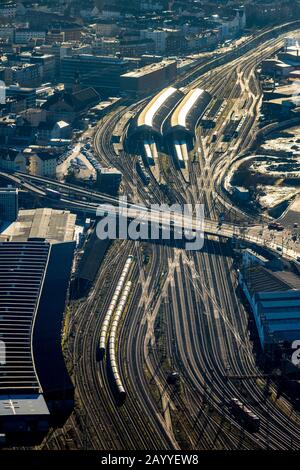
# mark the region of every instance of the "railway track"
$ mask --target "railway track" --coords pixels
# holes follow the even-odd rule
[[[79,445],[100,449],[179,449],[183,438],[176,435],[176,424],[182,416],[181,432],[190,448],[251,449],[257,448],[288,449],[292,440],[299,447],[299,422],[288,419],[290,408],[285,399],[277,405],[267,398],[255,381],[246,382],[243,388],[225,379],[228,365],[235,374],[254,374],[259,372],[253,358],[252,345],[248,336],[247,315],[235,293],[236,281],[232,266],[232,255],[226,246],[209,241],[206,253],[179,253],[169,246],[153,245],[150,265],[147,274],[136,265],[132,277],[134,288],[127,312],[119,332],[118,360],[122,377],[128,391],[126,400],[122,407],[117,407],[112,391],[105,361],[100,363],[95,360],[101,325],[120,272],[119,267],[133,249],[133,242],[122,242],[114,253],[105,260],[91,296],[79,309],[70,331],[75,331],[75,337],[70,351],[75,369],[76,387],[81,413],[78,418],[87,434],[86,443],[78,436]],[[188,169],[191,183],[188,188],[182,175],[171,162],[169,175],[165,175],[166,181],[173,182],[174,197],[179,203],[203,201],[208,213],[216,218],[226,205],[239,217],[250,217],[239,212],[222,191],[221,183],[226,157],[212,159],[214,146],[209,145]],[[252,93],[248,108],[254,112],[242,132],[245,142],[235,150],[243,151],[255,130],[255,117],[261,92],[253,75],[255,60],[250,51],[243,60],[237,59],[215,71],[213,79],[208,73],[191,81],[192,74],[184,78],[190,86],[203,86],[223,99],[236,100],[243,87]],[[124,153],[116,154],[111,143],[112,130],[129,109],[124,107],[106,118],[97,131],[94,144],[97,152],[106,165],[114,165],[123,172],[123,192],[135,202],[149,204],[150,198],[158,202],[166,200],[161,188],[153,176],[147,191],[134,171],[134,159]],[[184,394],[176,394],[166,382],[166,369],[161,362],[161,352],[157,350],[153,329],[161,304],[165,312],[166,333],[163,343],[163,354],[180,373]],[[230,414],[227,404],[232,395],[242,400],[252,397],[253,403],[249,405],[261,419],[261,430],[256,436],[245,431]],[[162,298],[160,294],[163,287],[162,272],[167,279],[176,256],[176,266]],[[101,287],[108,273],[111,274],[109,291],[102,296]],[[141,246],[136,246],[136,257],[142,256]],[[137,110],[142,103],[130,105],[129,110]],[[59,445],[60,437],[54,435],[54,445]],[[244,79],[236,84],[240,71]],[[202,171],[201,163],[207,163],[206,170]],[[73,415],[71,425],[77,420]]]

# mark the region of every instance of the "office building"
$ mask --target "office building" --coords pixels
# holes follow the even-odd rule
[[[71,57],[64,57],[61,62],[61,79],[67,88],[71,88],[77,78],[82,86],[92,87],[101,94],[106,96],[119,93],[120,89],[120,77],[132,67],[130,61],[113,57],[95,56],[88,54],[81,54]]]
[[[18,215],[18,189],[12,188],[6,187],[8,188],[0,188],[0,221],[9,221],[11,222],[16,220]]]
[[[74,242],[53,244],[43,239],[20,242],[0,242],[0,317],[1,339],[5,347],[5,357],[0,369],[0,433],[9,436],[23,433],[32,439],[36,436],[45,434],[51,424],[51,418],[61,410],[71,409],[73,401],[73,387],[67,372],[61,348],[61,329],[74,251]]]
[[[36,105],[36,89],[34,88],[25,87],[17,85],[11,85],[6,88],[6,96],[9,97],[18,98],[20,97],[25,99],[27,108],[34,108]]]
[[[8,443],[12,436],[21,435],[27,439],[34,439],[44,435],[57,419],[66,419],[73,407],[74,389],[65,365],[61,344],[62,325],[69,285],[75,246],[75,230],[76,216],[68,211],[42,208],[20,211],[16,222],[11,224],[2,232],[1,237],[4,241],[0,243],[0,319],[1,339],[4,345],[0,373],[0,433],[6,435]]]
[[[170,83],[171,81],[176,79],[177,69],[176,61],[164,61],[162,62],[155,63],[127,73],[121,76],[121,90],[125,92],[136,94],[150,93],[152,91],[162,88]]]

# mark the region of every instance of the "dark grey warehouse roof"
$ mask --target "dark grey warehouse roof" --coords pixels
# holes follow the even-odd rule
[[[247,283],[251,292],[257,296],[262,299],[268,299],[268,293],[272,293],[277,292],[282,293],[287,291],[296,290],[300,289],[300,277],[292,272],[288,271],[272,271],[262,266],[255,266],[247,269]]]

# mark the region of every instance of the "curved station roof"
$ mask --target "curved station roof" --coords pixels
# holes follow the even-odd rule
[[[199,88],[195,88],[190,91],[181,101],[173,112],[170,119],[168,123],[168,127],[167,132],[170,132],[178,130],[182,130],[190,133],[194,135],[197,125],[199,121],[203,115],[208,105],[211,100],[211,95],[204,90]]]
[[[174,87],[167,87],[154,97],[138,115],[134,121],[129,131],[129,135],[141,132],[148,131],[162,136],[164,123],[170,114],[180,101],[182,99],[183,93]]]

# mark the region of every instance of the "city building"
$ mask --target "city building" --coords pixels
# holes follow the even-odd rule
[[[15,31],[14,38],[14,42],[17,44],[26,44],[33,40],[40,40],[45,41],[46,35],[46,31],[44,30],[36,30],[29,28],[17,28]]]
[[[17,84],[22,87],[35,87],[41,84],[41,71],[39,65],[37,64],[24,63],[17,66],[14,66],[10,69],[12,70],[13,82]]]
[[[51,44],[44,44],[40,46],[35,48],[36,53],[54,56],[55,60],[55,72],[57,78],[60,74],[60,69],[62,57],[77,55],[83,53],[91,53],[92,48],[89,44],[69,42],[55,42]]]
[[[17,3],[14,1],[5,1],[0,3],[0,16],[2,16],[9,19],[13,19],[16,15],[17,11]]]
[[[34,221],[39,230],[34,229],[31,240],[0,242],[0,317],[1,339],[5,348],[5,363],[1,362],[0,377],[0,433],[6,435],[8,444],[11,436],[23,435],[27,438],[34,439],[45,434],[58,416],[64,415],[72,410],[74,389],[66,368],[61,347],[61,333],[75,245],[74,240],[60,243],[50,242],[43,237],[49,222],[49,215]],[[62,230],[56,218],[56,230]]]
[[[168,32],[167,31],[163,29],[158,29],[160,30],[141,30],[141,37],[144,38],[150,39],[154,42],[155,48],[155,52],[164,54],[166,50],[166,41],[168,36]]]
[[[3,146],[9,146],[13,148],[16,146],[28,145],[31,140],[33,136],[33,130],[29,124],[25,122],[23,118],[18,114],[6,114],[4,117],[0,118],[0,141]]]
[[[15,171],[26,172],[27,168],[27,160],[23,153],[18,150],[11,148],[1,148],[0,151],[0,168],[5,171]]]
[[[54,42],[63,42],[76,41],[80,41],[82,36],[83,28],[81,25],[74,23],[64,23],[60,22],[57,26],[52,24],[47,33],[46,37],[46,41],[49,45]]]
[[[97,40],[93,43],[93,54],[96,55],[101,55],[116,56],[116,54],[120,52],[120,40],[116,38],[106,37],[104,37]]]
[[[300,46],[298,45],[294,45],[296,46],[291,46],[287,48],[283,51],[278,53],[278,59],[288,65],[291,66],[299,68],[300,66]]]
[[[17,242],[24,242],[35,239],[44,239],[52,243],[58,243],[73,242],[75,238],[75,231],[76,215],[66,210],[54,209],[43,207],[44,208],[32,209],[21,209],[18,214],[17,220],[6,228],[2,233],[3,236],[10,241]]]
[[[14,171],[27,172],[36,176],[55,177],[59,151],[51,146],[44,146],[30,145],[32,146],[25,147],[24,150],[19,150],[11,148],[4,148],[0,149],[0,169],[8,171]],[[52,137],[50,135],[49,141]]]
[[[60,30],[50,30],[52,31],[48,31],[46,35],[46,41],[45,39],[46,44],[52,45],[50,44],[62,43],[66,41],[64,32]]]
[[[113,57],[99,56],[95,56],[87,54],[81,54],[71,57],[64,57],[61,62],[61,79],[68,89],[72,88],[77,77],[82,86],[87,86],[92,87],[100,93],[100,95],[108,96],[112,94],[117,94],[120,92],[121,84],[121,76],[132,68],[132,64],[127,60]]]
[[[71,136],[72,130],[70,124],[64,121],[59,121],[54,124],[54,125],[51,131],[51,139],[69,139]]]
[[[59,121],[55,123],[47,121],[39,123],[36,130],[37,142],[39,144],[43,143],[46,144],[52,139],[68,139],[71,137],[72,129],[70,123],[63,121]]]
[[[98,188],[108,194],[114,195],[118,194],[119,188],[122,181],[122,173],[115,168],[102,168],[97,170],[97,175],[96,184]]]
[[[154,43],[151,39],[143,38],[145,39],[138,38],[136,39],[121,40],[119,50],[121,57],[139,57],[144,54],[155,53]]]
[[[97,37],[115,37],[120,33],[121,29],[120,25],[109,19],[101,18],[96,20],[98,21],[92,25],[91,24],[92,29],[96,32]]]
[[[46,121],[46,111],[40,108],[28,108],[21,112],[20,115],[24,120],[27,123],[32,127],[38,127],[41,123]]]
[[[246,26],[246,16],[245,7],[240,7],[242,8],[235,9],[231,17],[227,19],[223,18],[219,18],[218,15],[214,15],[213,18],[216,21],[220,23],[219,29],[220,39],[234,38],[238,34],[244,30]]]
[[[6,25],[1,25],[0,28],[0,38],[3,40],[7,40],[11,43],[14,41],[15,37],[15,27]]]
[[[71,124],[76,118],[83,115],[87,110],[100,103],[100,96],[94,88],[90,87],[73,92],[58,91],[51,95],[42,106],[42,108],[47,114],[47,120],[53,122],[64,121]]]
[[[28,161],[28,172],[32,175],[36,176],[55,177],[56,175],[56,169],[58,161],[58,156],[56,152],[51,149],[45,149],[33,146],[25,149],[23,153],[27,157]]]
[[[249,248],[245,248],[247,249],[243,249],[242,256],[242,260],[243,268],[248,268],[253,265],[260,265],[265,266],[269,263],[269,259],[254,250],[255,249]]]
[[[120,9],[117,5],[113,5],[105,4],[101,12],[101,14],[102,18],[107,19],[117,19],[121,17],[121,13]]]
[[[176,79],[177,71],[177,66],[176,61],[164,61],[142,67],[140,69],[129,72],[121,76],[121,90],[128,93],[139,94],[146,94],[161,88],[167,85],[172,81]]]
[[[2,80],[5,84],[6,86],[10,86],[13,82],[13,74],[11,69],[12,68],[3,66],[1,67],[0,68],[0,80]]]
[[[39,66],[41,79],[44,81],[52,81],[55,77],[56,69],[56,65],[55,56],[51,54],[45,54],[34,52],[36,53],[29,55],[29,60],[31,64],[35,64]]]
[[[294,70],[292,66],[287,64],[280,60],[271,58],[272,59],[267,59],[261,62],[261,73],[264,75],[281,78],[289,76],[290,72]]]
[[[15,98],[21,97],[25,99],[26,101],[27,108],[34,108],[36,105],[36,88],[22,87],[24,86],[16,85],[11,85],[6,88],[6,96]]]
[[[249,203],[250,199],[250,194],[249,189],[246,188],[242,186],[234,186],[233,189],[233,194],[237,200],[238,201],[245,204]]]
[[[11,222],[16,220],[18,215],[18,189],[14,188],[6,187],[8,188],[0,188],[0,221],[7,221]]]

